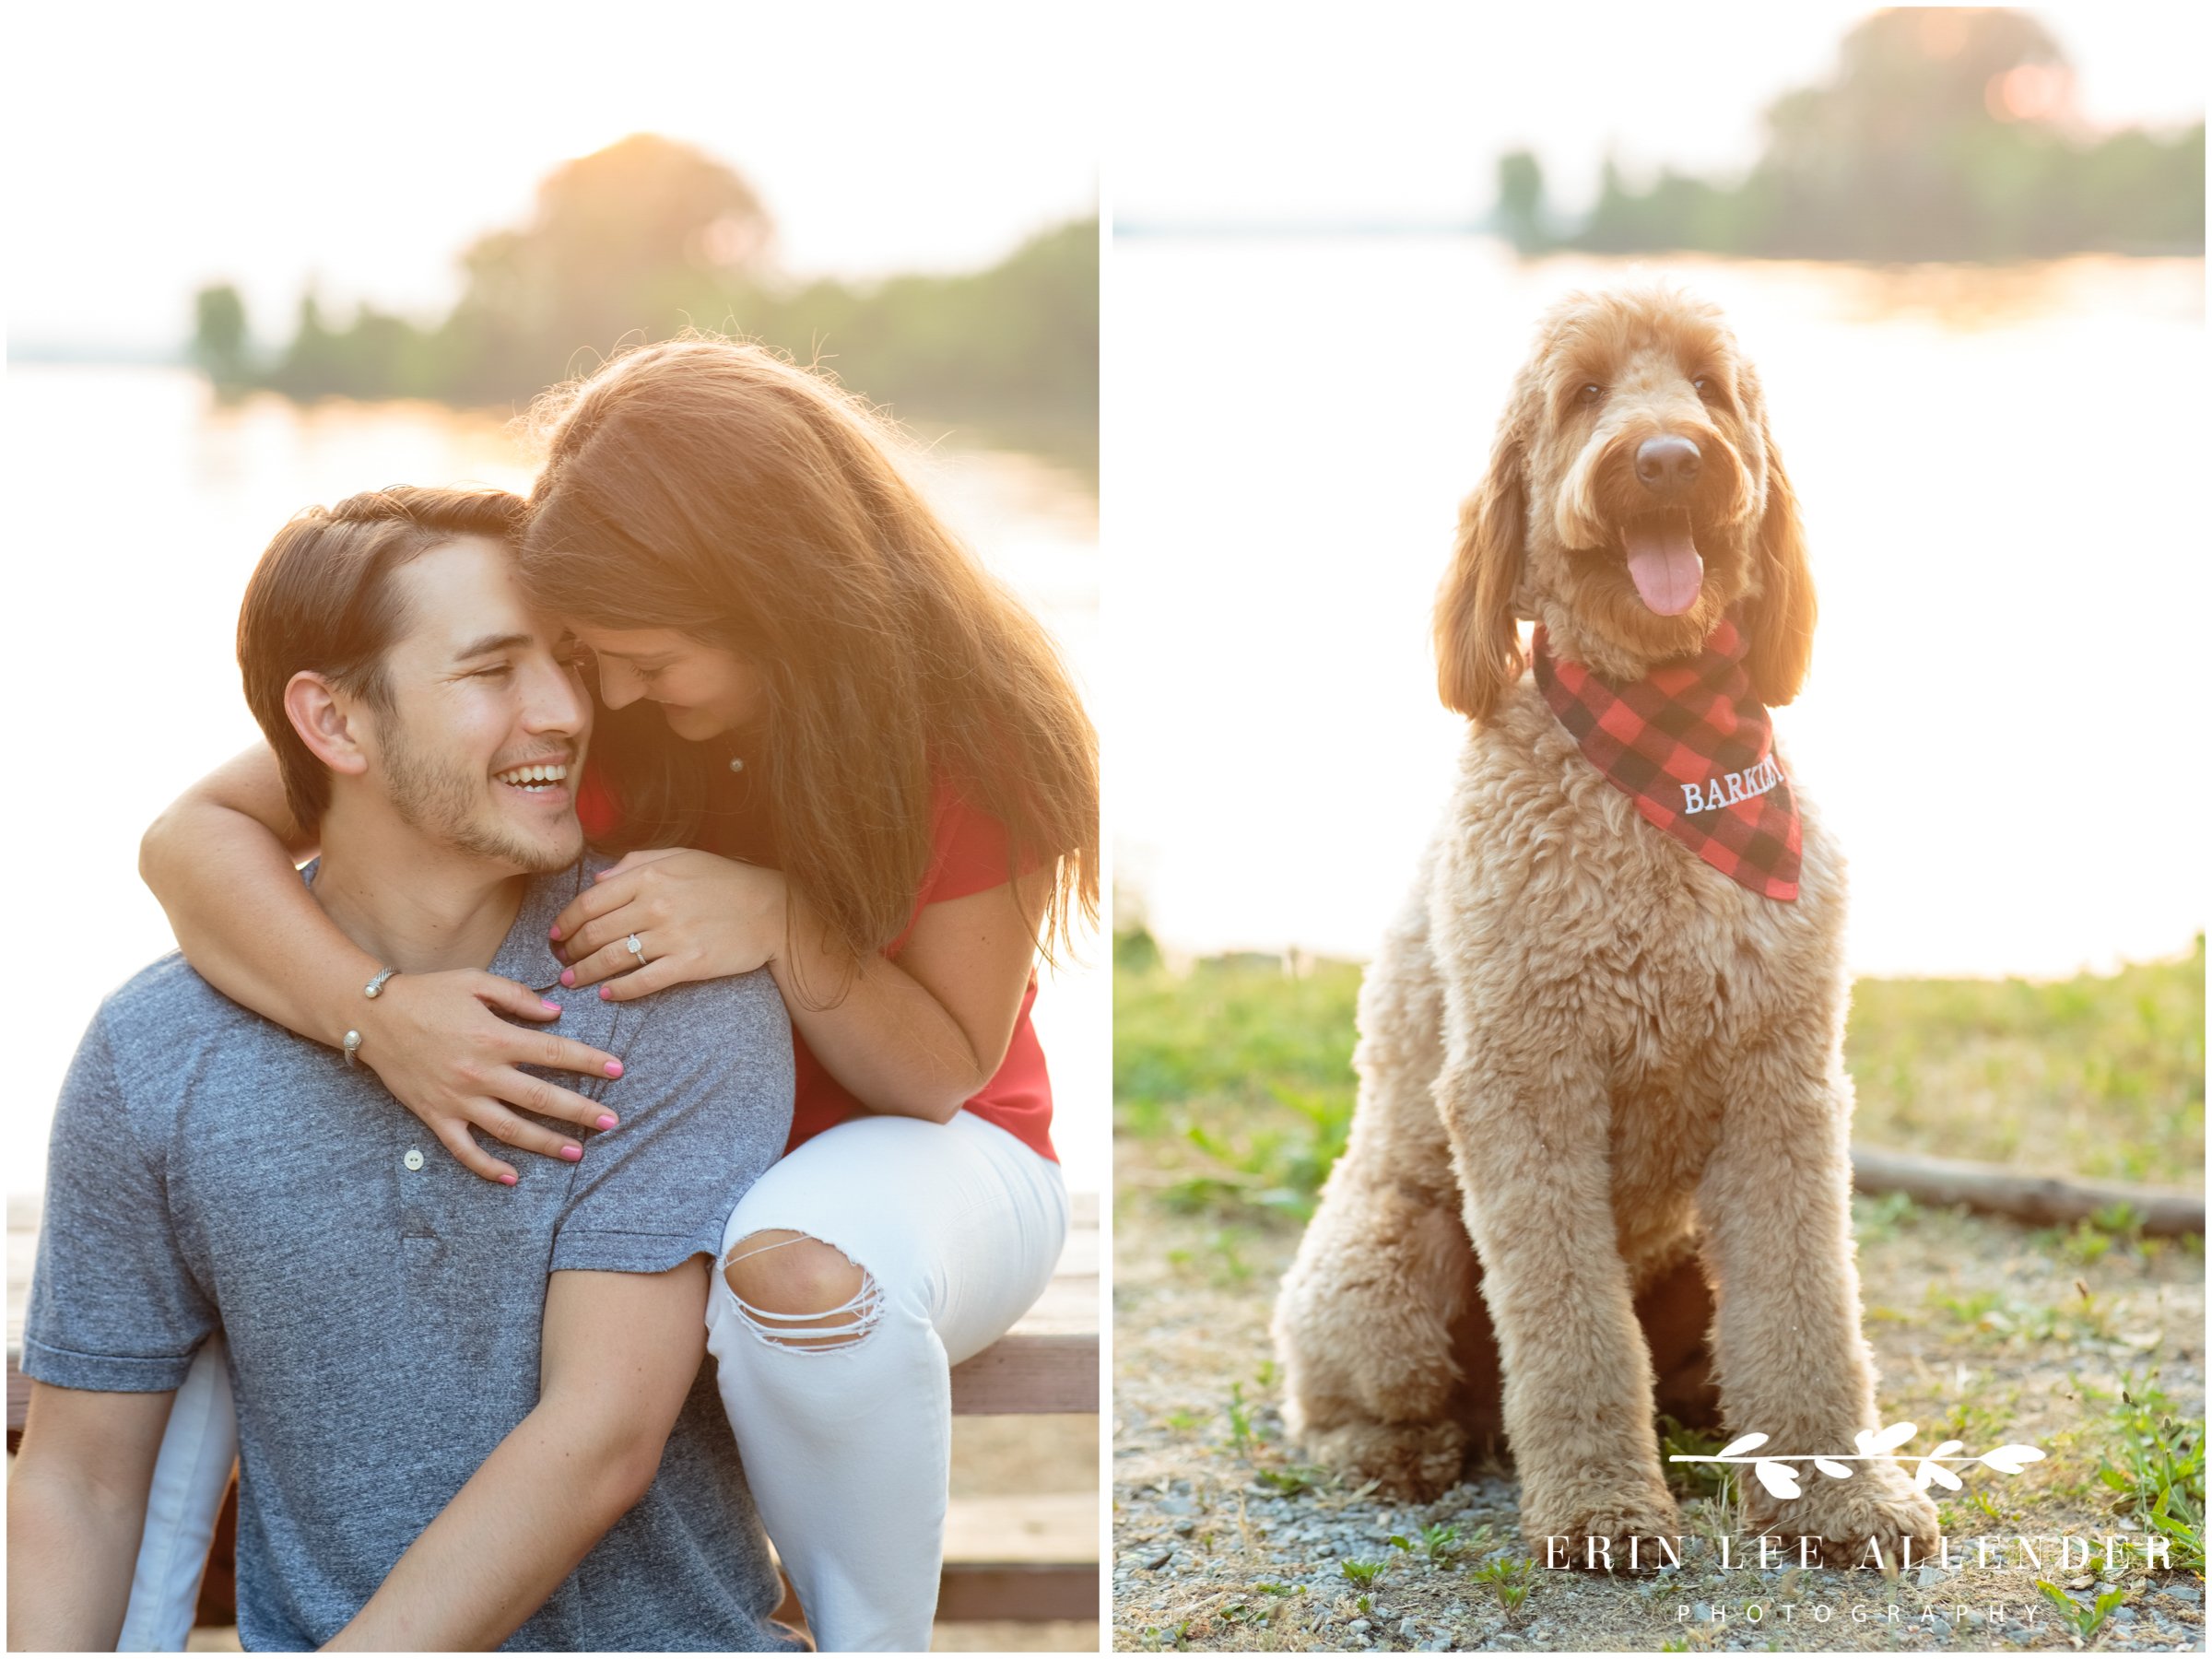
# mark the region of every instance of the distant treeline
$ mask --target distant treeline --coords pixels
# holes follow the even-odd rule
[[[462,254],[465,288],[449,316],[429,326],[364,305],[347,320],[330,318],[312,292],[302,300],[291,342],[273,357],[256,355],[241,298],[226,284],[198,293],[194,357],[220,386],[273,389],[295,397],[427,398],[465,406],[521,405],[548,385],[589,370],[621,343],[671,336],[688,326],[742,335],[830,370],[845,386],[906,417],[981,422],[1014,437],[1041,425],[1062,444],[1095,441],[1099,377],[1098,221],[1094,218],[1043,231],[990,270],[953,276],[899,276],[873,285],[780,280],[770,259],[773,227],[751,188],[733,171],[690,147],[641,135],[559,168],[543,182],[530,223],[481,238]]]
[[[1902,261],[2003,260],[2075,253],[2203,253],[2205,229],[2205,125],[2162,138],[2133,128],[2089,143],[2067,130],[2074,76],[2055,41],[2030,14],[2002,10],[1900,8],[1876,14],[1845,36],[1832,81],[1788,93],[1767,109],[1768,147],[1747,179],[1725,184],[1665,171],[1647,189],[1632,189],[1608,161],[1597,204],[1579,226],[1560,226],[1547,208],[1539,161],[1525,150],[1500,158],[1493,224],[1527,253],[1560,248],[1601,253],[1699,251],[1753,256]]]

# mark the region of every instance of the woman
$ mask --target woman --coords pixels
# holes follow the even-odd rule
[[[579,806],[597,841],[627,854],[555,922],[567,982],[625,1001],[689,980],[768,969],[794,1020],[798,1090],[792,1148],[732,1213],[708,1324],[724,1397],[759,1506],[824,1648],[926,1648],[939,1571],[949,1441],[949,1366],[997,1339],[1048,1282],[1066,1230],[1066,1199],[1049,1137],[1050,1085],[1030,1021],[1034,957],[1097,913],[1097,738],[1043,631],[940,525],[891,462],[888,434],[827,383],[756,348],[700,337],[638,349],[540,406],[548,449],[519,558],[533,599],[569,619],[594,667],[601,710]],[[297,846],[269,756],[243,756],[187,794],[148,831],[141,864],[194,967],[234,998],[315,1040],[360,1030],[359,1056],[476,1173],[514,1179],[469,1130],[536,1153],[577,1158],[581,1142],[518,1116],[514,1107],[594,1127],[601,1107],[514,1069],[547,1063],[547,1038],[490,1012],[544,1018],[536,994],[481,972],[397,977],[365,1003],[361,987],[380,969],[328,923],[291,874]],[[599,1075],[611,1057],[565,1043],[558,1065]]]

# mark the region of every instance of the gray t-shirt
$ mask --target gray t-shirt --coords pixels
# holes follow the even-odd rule
[[[564,1269],[656,1273],[717,1250],[733,1203],[780,1154],[792,1120],[794,1076],[788,1017],[767,973],[679,986],[629,1005],[559,987],[548,925],[585,880],[579,868],[535,879],[491,969],[566,1005],[555,1030],[623,1059],[619,1081],[558,1080],[606,1102],[622,1120],[616,1131],[584,1136],[581,1163],[509,1153],[521,1179],[511,1188],[470,1175],[361,1067],[228,1001],[172,953],[106,999],[75,1056],[53,1125],[44,1218],[22,1347],[25,1372],[62,1388],[133,1392],[175,1390],[206,1335],[225,1333],[240,1420],[241,1477],[238,1556],[240,1636],[247,1649],[310,1649],[330,1639],[363,1605],[404,1551],[536,1402],[547,1276]],[[654,1485],[505,1645],[528,1650],[782,1650],[806,1644],[771,1618],[781,1590],[709,1370],[703,1367],[671,1436]]]

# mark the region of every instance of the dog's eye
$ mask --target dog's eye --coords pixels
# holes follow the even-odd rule
[[[1606,390],[1595,382],[1583,384],[1576,394],[1578,403],[1583,406],[1593,406],[1602,400]]]
[[[1710,376],[1701,375],[1692,378],[1691,383],[1702,401],[1710,403],[1719,403],[1723,394],[1717,385]]]

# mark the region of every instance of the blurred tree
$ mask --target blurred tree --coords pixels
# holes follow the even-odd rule
[[[352,392],[358,377],[358,365],[353,361],[347,337],[330,328],[324,322],[319,298],[312,287],[301,298],[293,339],[268,376],[271,386],[295,396],[309,397]]]
[[[1596,251],[1692,249],[1776,256],[1902,260],[2014,258],[2076,251],[2202,252],[2204,229],[2203,125],[2169,141],[2131,131],[2089,145],[2073,135],[2074,76],[2054,39],[2033,16],[2010,10],[1931,7],[1882,10],[1844,37],[1830,82],[1785,93],[1767,109],[1768,146],[1747,179],[1731,187],[1665,171],[1648,189],[1632,190],[1608,162],[1597,203],[1571,244]]]
[[[2004,134],[1992,105],[1992,84],[2020,66],[2048,67],[2071,83],[2059,46],[2041,23],[2024,13],[1996,9],[1901,8],[1878,12],[1854,28],[1841,43],[1839,75],[1833,85],[1786,95],[1767,112],[1770,142],[1758,170],[1770,181],[1778,213],[1762,236],[1774,252],[1826,257],[1923,258],[1997,257],[2030,250],[1998,246],[1982,207],[1989,194],[2005,194],[2005,164],[2021,158],[2023,133]]]
[[[756,194],[736,172],[689,147],[641,135],[558,169],[542,184],[529,222],[481,237],[462,253],[465,292],[449,315],[430,328],[363,306],[348,325],[333,326],[312,291],[303,298],[294,339],[265,382],[295,396],[424,396],[473,405],[522,404],[547,385],[590,370],[626,341],[668,337],[688,326],[738,333],[832,371],[846,386],[904,415],[1022,424],[1025,436],[1084,465],[1095,465],[1098,383],[1098,219],[1042,230],[989,270],[959,276],[905,276],[861,288],[829,280],[794,286],[769,265],[773,229]]]
[[[1540,164],[1534,153],[1521,149],[1500,155],[1497,167],[1497,203],[1492,220],[1524,254],[1537,252],[1550,244],[1546,221],[1545,187]]]
[[[248,319],[242,299],[234,286],[223,284],[201,288],[194,296],[194,330],[190,349],[193,358],[218,387],[227,388],[241,384],[247,373]]]
[[[468,285],[445,330],[462,371],[460,391],[491,398],[557,381],[590,364],[570,361],[578,351],[606,353],[627,335],[672,333],[688,312],[703,326],[717,323],[732,286],[761,265],[772,241],[772,225],[755,192],[736,172],[696,149],[653,135],[637,135],[559,169],[541,184],[531,224],[483,237],[462,254]]]
[[[335,360],[332,334],[324,323],[319,299],[312,287],[301,296],[293,339],[272,372],[271,380],[276,388],[298,395],[316,395],[335,388],[330,384]]]
[[[1095,410],[1098,384],[1098,222],[1094,218],[1043,232],[1029,240],[999,265],[971,276],[894,278],[871,293],[851,295],[833,284],[819,285],[775,321],[778,337],[790,342],[818,338],[841,378],[879,398],[900,404],[929,403],[939,415],[971,414],[988,409],[1030,416]]]

